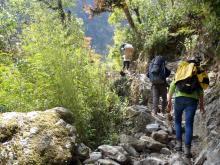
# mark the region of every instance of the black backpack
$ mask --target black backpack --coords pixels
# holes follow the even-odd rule
[[[197,67],[196,63],[193,61],[187,61],[190,63],[195,63],[195,67],[197,68],[197,72],[192,75],[192,76],[182,80],[176,82],[175,84],[177,88],[180,92],[183,92],[189,94],[193,93],[195,91],[202,89],[199,82],[197,75],[197,74],[199,71],[200,70],[199,67]]]
[[[170,73],[170,72],[165,66],[165,58],[161,56],[156,56],[151,62],[148,69],[148,76],[150,80],[152,83],[153,84],[162,84],[166,83],[166,77],[168,77]]]
[[[199,90],[201,88],[198,80],[197,75],[195,75],[193,76],[180,81],[176,82],[176,86],[179,91],[190,94],[197,90]]]

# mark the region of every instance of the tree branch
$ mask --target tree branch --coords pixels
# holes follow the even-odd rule
[[[54,6],[46,0],[37,0],[40,2],[44,3],[48,8],[59,12],[60,18],[61,21],[64,26],[65,20],[66,18],[65,13],[63,9],[63,7],[62,0],[57,0],[57,6],[56,7]]]

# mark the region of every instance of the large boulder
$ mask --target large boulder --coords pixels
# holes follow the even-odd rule
[[[132,81],[131,84],[130,100],[131,104],[138,104],[147,105],[152,102],[151,91],[151,84],[149,80],[146,76],[146,74],[136,74],[131,76]]]
[[[200,115],[200,114],[196,115],[195,119],[194,128],[194,134],[200,138],[198,139],[202,139],[197,147],[197,154],[199,155],[196,162],[199,165],[201,161],[204,164],[219,164],[220,162],[220,156],[219,158],[220,152],[220,110],[219,112],[220,106],[220,86],[215,87],[207,90],[205,96],[205,108],[206,112],[205,116]]]
[[[70,163],[74,160],[76,156],[74,150],[76,143],[76,128],[67,122],[72,122],[72,116],[71,112],[63,108],[58,107],[50,110],[44,111],[36,111],[24,113],[14,112],[9,112],[0,114],[0,164],[23,164],[21,165],[37,164],[41,165],[48,164],[48,165],[53,164],[65,165]]]
[[[146,126],[148,124],[149,124],[156,121],[155,120],[151,115],[150,111],[146,106],[134,105],[127,108],[125,112],[124,128],[128,130],[126,131],[132,134],[139,132],[145,132]]]

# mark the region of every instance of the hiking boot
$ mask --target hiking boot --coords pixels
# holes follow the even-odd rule
[[[191,147],[192,146],[186,145],[185,144],[184,152],[184,156],[185,154],[186,158],[192,158]]]
[[[182,151],[182,141],[181,140],[177,140],[176,143],[175,150],[178,151]]]

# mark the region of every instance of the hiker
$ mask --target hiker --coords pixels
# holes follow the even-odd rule
[[[125,71],[125,68],[128,72],[130,65],[130,63],[132,59],[134,51],[134,49],[132,45],[127,43],[125,43],[121,45],[120,49],[122,54],[123,60],[123,71]]]
[[[168,85],[166,81],[166,79],[170,74],[170,70],[166,68],[165,62],[166,62],[164,57],[162,56],[155,56],[152,60],[148,68],[147,76],[150,80],[152,84],[151,88],[152,92],[153,104],[153,115],[158,115],[156,114],[160,112],[159,109],[158,104],[159,106],[159,100],[161,96],[162,98],[162,107],[161,111],[164,115],[165,113],[165,112],[167,104],[167,89]]]
[[[175,122],[176,138],[176,144],[175,149],[178,151],[182,151],[182,118],[183,110],[185,113],[185,144],[184,153],[187,158],[192,158],[191,149],[191,145],[193,134],[193,126],[194,118],[198,103],[199,103],[201,113],[205,113],[204,107],[203,94],[203,89],[207,89],[209,82],[208,77],[205,71],[200,68],[201,57],[195,55],[193,58],[187,61],[183,61],[179,63],[175,76],[175,77],[170,86],[168,94],[168,101],[167,112],[170,113],[172,109],[172,101],[171,103],[172,96],[175,92],[174,111]]]

